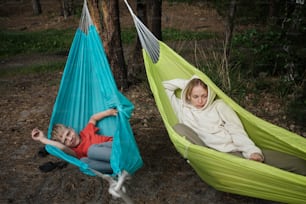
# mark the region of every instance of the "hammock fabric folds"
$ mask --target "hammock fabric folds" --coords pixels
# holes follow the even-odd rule
[[[124,170],[132,174],[141,167],[143,163],[131,128],[129,123],[129,119],[134,108],[133,104],[124,96],[118,90],[113,76],[99,36],[90,18],[86,2],[84,0],[83,14],[80,25],[75,34],[68,57],[55,103],[53,109],[48,131],[48,138],[51,137],[52,126],[57,123],[61,123],[76,130],[77,133],[84,128],[88,122],[91,115],[110,108],[116,108],[118,111],[118,116],[105,118],[98,122],[97,126],[100,130],[99,134],[113,136],[113,144],[111,156],[111,166],[115,175],[119,174]],[[85,173],[91,175],[96,175],[89,170],[87,165],[78,159],[67,154],[55,147],[50,145],[45,145],[48,152],[77,166]]]
[[[243,195],[281,202],[288,203],[304,203],[306,199],[306,177],[292,173],[261,163],[233,156],[233,155],[216,151],[212,149],[192,144],[174,131],[173,127],[178,121],[162,85],[162,81],[177,78],[183,78],[188,79],[195,74],[199,77],[215,91],[218,97],[222,99],[236,111],[250,137],[259,147],[269,149],[281,151],[301,158],[306,160],[306,139],[296,134],[258,118],[237,104],[211,81],[207,75],[189,63],[164,43],[156,39],[143,25],[131,9],[126,0],[125,2],[133,18],[143,49],[143,56],[148,80],[158,108],[171,140],[177,150],[190,164],[201,178],[204,181],[218,190]],[[158,49],[158,52],[152,52],[145,47],[154,47]],[[150,35],[150,43],[145,39]],[[144,40],[148,44],[143,44]]]

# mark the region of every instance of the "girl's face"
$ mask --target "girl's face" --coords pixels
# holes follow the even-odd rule
[[[76,134],[76,133],[73,129],[69,128],[66,128],[61,132],[60,137],[59,139],[61,143],[68,147],[73,148],[79,145],[80,141],[80,138],[78,134]]]
[[[194,86],[189,97],[191,98],[189,98],[191,105],[199,109],[204,107],[207,102],[208,97],[208,93],[207,89],[200,85],[196,85],[198,86]]]

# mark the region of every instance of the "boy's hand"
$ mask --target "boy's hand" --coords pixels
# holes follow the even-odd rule
[[[89,121],[89,123],[91,123],[95,125],[97,124],[95,123],[105,117],[113,115],[114,116],[116,116],[118,112],[117,110],[112,108],[113,109],[110,109],[97,113],[92,116],[91,117]]]
[[[118,112],[116,109],[110,109],[107,111],[109,116],[111,115],[116,116]]]
[[[32,131],[31,136],[32,134],[32,139],[38,141],[39,141],[43,138],[45,137],[43,132],[37,128],[34,128]]]

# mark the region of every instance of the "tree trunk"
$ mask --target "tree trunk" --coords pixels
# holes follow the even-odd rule
[[[88,0],[88,7],[94,24],[102,40],[104,49],[108,59],[111,68],[118,88],[122,90],[128,88],[127,75],[127,71],[125,63],[124,58],[121,39],[121,33],[119,17],[119,9],[118,0],[114,0],[110,1],[106,0]]]
[[[102,32],[102,24],[101,20],[102,12],[98,5],[101,4],[100,0],[87,0],[88,10],[89,8],[90,15],[95,26],[100,36],[101,36]]]
[[[40,0],[32,0],[33,13],[34,15],[38,15],[42,13],[41,4],[40,5]]]
[[[136,9],[138,18],[145,24],[158,39],[162,40],[161,23],[161,9],[162,1],[160,0],[137,0],[136,3]],[[135,47],[135,48],[132,54],[129,58],[129,70],[128,74],[130,81],[131,79],[133,83],[136,83],[140,81],[143,81],[147,79],[143,62],[142,53],[142,48],[138,37],[137,36],[137,41]]]
[[[146,79],[146,75],[142,56],[142,46],[141,46],[139,38],[137,36],[136,44],[131,54],[128,58],[128,75],[129,81],[130,81],[134,84],[140,81],[144,81]],[[136,10],[138,18],[146,25],[147,25],[147,12],[145,0],[137,0],[136,3]]]
[[[222,82],[224,87],[228,87],[229,91],[231,88],[231,86],[229,74],[229,62],[231,46],[232,36],[235,24],[234,22],[236,9],[236,0],[231,0],[230,5],[229,12],[226,24],[226,32],[224,49],[224,53],[222,65],[222,70],[223,70],[221,74]]]
[[[119,5],[118,0],[111,0],[113,1],[105,0],[101,0],[102,3],[98,6],[101,6],[103,16],[102,37],[104,44],[105,51],[108,57],[109,62],[113,72],[118,88],[123,89],[128,88],[127,75],[127,71],[124,58],[122,46],[121,35],[120,21],[119,14]]]
[[[151,17],[151,27],[150,27],[152,32],[155,36],[157,38],[160,40],[162,40],[161,23],[162,5],[162,0],[147,0],[148,4],[147,4],[149,12],[148,13]]]
[[[276,11],[275,6],[275,0],[269,0],[269,8],[267,20],[267,24],[274,25],[276,21],[274,20],[276,20],[275,11]]]
[[[68,16],[71,16],[73,12],[73,8],[74,0],[59,0],[60,6],[60,13],[63,17],[64,15],[65,20]]]

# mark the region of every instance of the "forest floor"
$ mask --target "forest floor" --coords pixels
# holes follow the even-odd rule
[[[33,141],[30,136],[32,128],[37,127],[47,129],[62,73],[59,71],[51,73],[20,75],[0,78],[0,113],[1,117],[0,130],[0,158],[1,162],[0,171],[0,203],[122,203],[122,199],[113,199],[108,192],[108,184],[100,179],[82,174],[79,169],[72,165],[46,173],[41,172],[38,167],[43,164],[50,161],[56,162],[60,160],[52,156],[40,157],[38,152],[42,145]],[[189,165],[176,151],[167,134],[151,93],[145,83],[131,86],[124,94],[135,104],[135,110],[131,119],[131,124],[145,165],[126,183],[127,193],[135,203],[144,203],[148,204],[165,203],[176,204],[195,203],[230,204],[245,203],[256,204],[263,203],[270,204],[274,202],[217,191],[199,178],[195,172]],[[41,16],[32,16],[31,0],[12,0],[0,2],[0,26],[10,30],[32,31],[53,28],[60,29],[70,27],[77,27],[79,20],[74,17],[64,18],[59,15],[58,1],[49,0],[41,1],[43,13]],[[195,5],[163,3],[163,25],[182,29],[197,30],[208,30],[214,32],[223,32],[224,27],[221,17],[204,3]],[[255,107],[252,103],[246,103],[246,109],[260,117],[305,136],[305,132],[293,123],[287,120],[283,108],[283,101],[277,96],[267,93],[257,96],[259,101]],[[0,68],[21,68],[33,64],[42,64],[53,60],[63,61],[68,56],[34,54],[36,55],[20,55],[1,61]],[[127,26],[133,24],[123,2],[120,8],[122,25]]]

